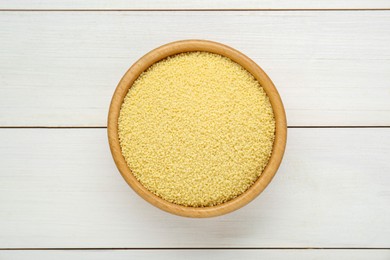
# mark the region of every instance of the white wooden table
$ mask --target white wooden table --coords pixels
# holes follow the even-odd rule
[[[169,0],[130,1],[0,0],[0,259],[172,259],[390,259],[390,0],[309,1],[223,0],[212,1],[200,0],[183,1]],[[287,149],[282,166],[271,184],[261,196],[244,208],[225,216],[209,219],[188,219],[171,215],[151,206],[136,195],[121,178],[110,155],[106,134],[106,120],[110,99],[118,81],[131,64],[149,50],[168,42],[190,38],[207,39],[222,42],[243,52],[256,61],[271,77],[278,89],[285,104],[289,127]]]

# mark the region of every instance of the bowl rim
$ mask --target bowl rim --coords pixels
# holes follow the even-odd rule
[[[245,55],[238,51],[230,47],[220,43],[206,40],[183,40],[169,43],[161,46],[147,53],[132,65],[125,74],[117,86],[112,98],[109,110],[107,129],[109,144],[112,155],[116,165],[122,176],[131,188],[140,196],[151,204],[165,211],[179,216],[199,218],[219,216],[231,212],[240,208],[247,204],[255,198],[266,188],[273,178],[277,171],[281,163],[285,150],[287,134],[287,125],[284,107],[280,97],[273,83],[266,73],[253,61]],[[189,207],[172,203],[165,200],[159,197],[150,191],[140,183],[132,173],[125,160],[122,154],[119,141],[118,128],[118,120],[121,107],[124,99],[133,83],[139,76],[143,72],[153,64],[169,56],[185,52],[192,52],[195,51],[202,51],[214,53],[227,57],[244,67],[248,71],[257,79],[269,98],[275,117],[275,138],[273,146],[272,153],[267,165],[256,182],[243,193],[237,197],[224,203],[215,206],[205,207]]]

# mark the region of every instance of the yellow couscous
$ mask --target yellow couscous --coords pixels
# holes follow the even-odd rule
[[[240,65],[225,57],[207,52],[188,52],[169,57],[153,65],[138,77],[125,97],[120,113],[118,126],[120,143],[123,155],[130,169],[140,183],[153,193],[167,201],[184,206],[201,207],[217,205],[233,199],[247,190],[258,178],[267,164],[271,154],[275,135],[275,123],[273,111],[269,99],[257,80]]]

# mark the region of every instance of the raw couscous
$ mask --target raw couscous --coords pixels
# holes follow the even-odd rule
[[[275,134],[275,119],[269,99],[257,80],[240,65],[223,56],[207,52],[188,52],[169,57],[156,63],[138,77],[127,94],[121,107],[118,125],[119,137],[122,153],[130,169],[139,182],[149,190],[166,201],[185,206],[198,207],[214,206],[228,201],[245,192],[259,178],[271,155]]]

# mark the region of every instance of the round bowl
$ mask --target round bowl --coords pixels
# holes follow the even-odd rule
[[[272,180],[281,162],[285,149],[287,133],[287,129],[285,111],[279,95],[273,83],[264,71],[254,62],[246,56],[235,49],[219,43],[202,40],[184,40],[170,43],[155,49],[145,55],[132,65],[123,77],[119,83],[112,98],[108,116],[108,135],[109,143],[112,155],[118,169],[125,180],[141,197],[153,205],[163,210],[180,216],[200,218],[222,215],[238,209],[247,204],[260,194]],[[273,146],[272,154],[266,167],[253,185],[241,195],[229,201],[215,206],[205,207],[187,207],[169,202],[157,196],[148,190],[135,178],[127,164],[121,152],[118,133],[118,119],[122,103],[129,89],[142,72],[149,68],[153,64],[169,56],[185,52],[191,52],[194,51],[203,51],[218,54],[229,58],[243,67],[253,75],[259,82],[268,96],[273,109],[276,124],[275,135],[275,140]]]

